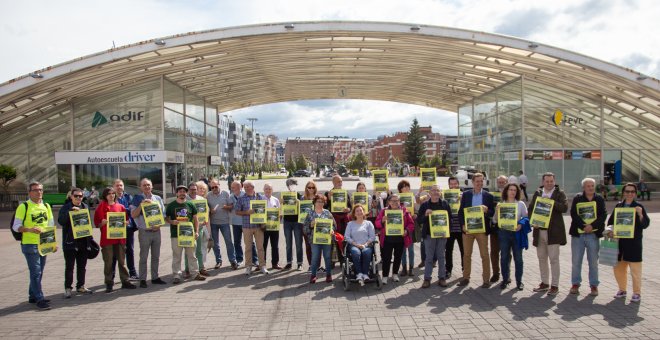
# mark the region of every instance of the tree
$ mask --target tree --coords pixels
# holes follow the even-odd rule
[[[286,162],[286,166],[285,168],[290,172],[295,172],[296,170],[296,165],[293,160],[293,157],[289,157],[288,161]]]
[[[425,151],[423,141],[424,143],[424,137],[420,131],[420,127],[416,118],[415,118],[412,123],[406,140],[404,146],[406,160],[410,165],[415,167],[419,166]]]
[[[368,164],[368,161],[366,155],[360,151],[359,153],[353,156],[347,164],[350,169],[356,170],[360,171],[366,168]]]
[[[13,180],[15,180],[17,176],[17,170],[13,166],[2,164],[0,164],[0,180],[2,180],[2,185],[4,192],[8,194],[9,192],[9,186]]]
[[[303,155],[299,155],[296,159],[295,162],[296,170],[300,170],[307,169],[307,161]]]
[[[226,174],[226,170],[224,166],[225,165],[220,164],[218,168],[218,172],[219,176],[224,176]]]

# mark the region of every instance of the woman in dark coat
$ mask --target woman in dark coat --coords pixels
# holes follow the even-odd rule
[[[623,200],[617,204],[607,223],[607,229],[609,238],[613,236],[613,227],[616,208],[626,207],[635,208],[635,225],[633,238],[618,238],[618,245],[619,249],[618,258],[619,261],[614,268],[614,273],[619,289],[614,298],[625,298],[627,294],[627,271],[629,266],[631,272],[633,287],[633,294],[630,302],[639,302],[641,298],[642,249],[643,230],[649,226],[649,219],[645,208],[635,200],[637,191],[636,185],[632,183],[628,183],[623,186]]]

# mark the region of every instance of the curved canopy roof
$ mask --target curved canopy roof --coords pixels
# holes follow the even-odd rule
[[[417,104],[455,112],[458,106],[475,97],[521,76],[539,83],[590,98],[628,116],[639,126],[660,130],[660,81],[618,66],[568,51],[516,38],[452,28],[396,23],[362,22],[302,22],[245,26],[182,34],[121,47],[56,65],[7,82],[0,85],[0,129],[8,129],[15,122],[72,100],[163,75],[215,104],[220,112],[261,104],[306,99],[371,99]]]

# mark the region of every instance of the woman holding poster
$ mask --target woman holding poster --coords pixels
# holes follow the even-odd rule
[[[522,217],[527,217],[528,214],[526,205],[521,199],[522,191],[516,183],[508,183],[503,188],[501,194],[501,202],[496,206],[496,210],[493,221],[499,224],[498,238],[500,246],[500,264],[502,275],[501,289],[505,289],[510,283],[510,269],[511,255],[512,253],[515,266],[516,289],[521,290],[525,289],[522,282],[523,268],[523,258],[522,254],[523,248],[517,239],[523,237],[527,240],[527,234],[532,230],[527,220],[521,221]]]
[[[100,243],[101,251],[104,263],[104,279],[106,287],[106,292],[112,292],[114,283],[113,276],[113,259],[117,258],[120,279],[122,283],[122,288],[129,289],[134,289],[137,287],[129,281],[129,277],[128,270],[125,264],[126,236],[126,231],[127,219],[126,210],[123,205],[116,202],[116,193],[113,188],[109,187],[104,189],[100,198],[100,203],[94,214],[94,225],[101,229],[101,238]]]
[[[311,248],[312,253],[311,264],[311,272],[310,283],[316,283],[317,277],[317,272],[320,265],[321,254],[322,252],[326,268],[326,282],[332,282],[331,267],[331,260],[332,238],[337,228],[337,225],[332,215],[324,206],[326,203],[326,197],[318,193],[313,199],[313,203],[314,209],[309,211],[303,224],[304,226],[303,232],[312,243]]]
[[[607,231],[609,237],[616,237],[617,232],[620,227],[625,228],[632,224],[632,235],[626,238],[620,237],[618,241],[619,252],[618,257],[619,262],[614,268],[614,273],[619,289],[614,298],[625,298],[627,294],[627,272],[629,266],[631,271],[633,291],[631,302],[641,302],[642,246],[643,230],[647,228],[650,222],[645,207],[636,201],[637,187],[634,183],[628,183],[623,186],[623,200],[617,204],[607,223]],[[635,216],[627,216],[626,208],[631,209]]]
[[[90,236],[75,238],[72,225],[72,220],[69,213],[88,209],[88,206],[82,202],[83,192],[80,188],[73,188],[71,196],[72,200],[64,204],[59,212],[58,221],[62,228],[62,245],[65,261],[65,298],[71,298],[72,290],[74,263],[77,270],[77,280],[76,289],[79,294],[90,294],[94,292],[85,288],[85,278],[87,259],[87,250],[92,239],[91,234]],[[86,221],[87,223],[91,223],[91,221]]]
[[[398,283],[399,279],[398,273],[404,247],[412,245],[412,234],[414,231],[414,221],[411,215],[405,207],[400,204],[400,197],[396,194],[392,194],[389,199],[389,207],[381,211],[376,220],[376,229],[379,230],[379,236],[381,247],[381,253],[383,264],[383,284],[387,284],[388,277],[390,272],[390,265],[392,265],[393,281]],[[392,255],[394,255],[394,260],[392,264]]]

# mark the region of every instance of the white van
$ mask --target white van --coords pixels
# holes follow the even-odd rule
[[[454,175],[458,180],[461,190],[473,189],[472,178],[475,173],[480,172],[472,168],[459,168]],[[489,188],[489,181],[488,176],[485,172],[481,172],[484,176],[484,188]]]

